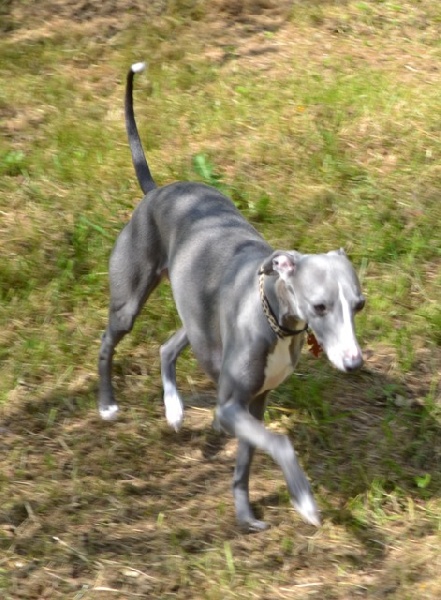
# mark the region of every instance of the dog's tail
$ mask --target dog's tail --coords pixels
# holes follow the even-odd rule
[[[132,65],[127,75],[125,102],[125,124],[132,156],[133,163],[138,181],[143,192],[145,194],[157,187],[155,182],[150,172],[136,124],[133,107],[133,83],[134,75],[144,70],[146,64],[141,62]]]

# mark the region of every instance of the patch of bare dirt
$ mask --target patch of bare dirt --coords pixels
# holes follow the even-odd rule
[[[416,367],[420,378],[418,384],[412,377],[408,384],[394,379],[392,359],[386,351],[367,356],[367,369],[353,378],[334,377],[331,390],[324,392],[325,415],[317,406],[316,424],[302,421],[301,410],[294,426],[289,416],[294,413],[290,392],[273,398],[271,409],[286,415],[277,427],[289,432],[313,485],[320,490],[325,527],[319,532],[302,523],[289,507],[282,475],[267,456],[257,453],[250,484],[256,512],[274,527],[258,537],[242,534],[236,526],[230,484],[235,461],[236,441],[214,431],[211,426],[215,393],[206,382],[198,383],[199,396],[185,390],[186,417],[183,429],[177,434],[165,424],[158,373],[144,403],[145,378],[122,372],[117,378],[121,403],[121,417],[111,424],[100,421],[95,410],[95,386],[91,377],[78,378],[75,384],[42,394],[23,387],[2,410],[0,445],[2,456],[0,499],[0,567],[8,572],[10,599],[57,599],[77,597],[101,598],[106,593],[119,600],[131,598],[213,598],[216,578],[231,577],[225,562],[225,549],[234,556],[235,586],[225,598],[297,599],[313,596],[347,600],[348,594],[381,599],[387,589],[399,591],[402,574],[411,569],[414,576],[421,570],[421,589],[432,589],[429,576],[437,571],[434,524],[415,517],[401,522],[392,519],[385,530],[359,521],[348,503],[371,487],[373,481],[384,480],[391,487],[399,483],[417,513],[421,501],[412,477],[424,471],[435,474],[427,500],[438,495],[439,480],[435,473],[441,457],[439,426],[426,415],[422,400],[431,388],[432,372]],[[395,473],[382,458],[390,452],[386,422],[393,427]],[[304,357],[300,378],[318,376],[316,359]],[[424,561],[408,561],[419,537],[426,536]],[[247,576],[261,573],[261,587],[248,595]],[[380,510],[396,514],[399,508],[385,496]],[[409,440],[414,452],[409,455]]]
[[[14,41],[33,41],[60,36],[65,29],[99,43],[104,43],[125,30],[131,24],[145,22],[146,29],[165,20],[180,20],[190,26],[200,21],[198,36],[206,40],[205,53],[208,59],[220,63],[227,63],[232,60],[252,61],[254,69],[267,69],[269,61],[275,66],[274,55],[280,52],[285,42],[280,43],[272,38],[272,34],[282,29],[289,19],[292,8],[292,0],[214,0],[208,3],[203,0],[174,1],[168,0],[154,0],[147,2],[140,0],[112,0],[102,3],[79,0],[68,2],[64,0],[44,0],[38,3],[8,2],[0,16],[0,28]]]
[[[291,0],[215,0],[210,3],[200,0],[179,1],[153,0],[146,2],[139,0],[110,0],[102,3],[85,0],[74,0],[70,3],[63,0],[43,0],[38,3],[16,2],[4,2],[0,17],[0,29],[6,32],[21,34],[25,31],[49,35],[58,31],[62,28],[83,26],[87,31],[94,31],[105,37],[123,29],[130,22],[145,19],[147,27],[154,19],[167,18],[197,20],[203,20],[225,34],[234,34],[238,29],[243,33],[252,34],[262,30],[275,31],[284,23],[289,15],[292,4]]]

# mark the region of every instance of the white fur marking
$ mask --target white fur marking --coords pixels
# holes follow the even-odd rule
[[[131,69],[133,73],[138,73],[142,72],[145,68],[146,67],[146,63],[144,62],[139,62],[132,64]]]
[[[118,410],[118,406],[116,405],[112,405],[105,409],[100,408],[99,411],[100,415],[102,419],[108,421],[115,420],[117,415]]]
[[[338,332],[338,337],[334,345],[327,350],[327,354],[332,363],[341,371],[346,371],[344,360],[345,357],[357,356],[360,352],[358,344],[355,337],[351,308],[347,299],[345,298],[341,284],[338,281],[338,295],[342,310],[342,322]]]
[[[293,504],[296,509],[305,521],[317,527],[319,527],[321,523],[317,508],[314,501],[309,494],[304,493],[298,502],[293,502]]]
[[[184,416],[184,411],[183,404],[177,392],[164,394],[164,401],[166,417],[167,421],[171,427],[178,431],[182,424]]]
[[[342,344],[345,349],[354,348],[355,344],[351,308],[348,302],[344,296],[340,282],[338,282],[339,294],[339,298],[342,306],[343,318],[343,327]]]
[[[272,353],[268,355],[264,374],[265,378],[262,387],[259,391],[259,393],[274,389],[284,381],[288,376],[292,374],[294,368],[292,364],[290,349],[292,338],[285,338],[277,341],[276,345]]]

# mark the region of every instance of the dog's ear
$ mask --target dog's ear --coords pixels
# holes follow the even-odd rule
[[[295,273],[297,264],[303,255],[295,251],[276,251],[266,259],[262,266],[262,271],[267,275],[274,275],[278,274],[284,280]]]

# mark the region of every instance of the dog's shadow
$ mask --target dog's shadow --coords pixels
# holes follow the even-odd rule
[[[430,404],[431,378],[412,376],[406,383],[385,373],[382,368],[368,366],[350,376],[336,372],[324,359],[318,364],[307,357],[298,377],[294,376],[269,397],[266,421],[278,420],[290,437],[312,486],[320,496],[323,517],[350,530],[372,552],[380,555],[385,547],[378,543],[378,530],[373,537],[367,514],[371,511],[387,516],[396,512],[395,503],[406,496],[417,504],[441,495],[441,475],[440,471],[441,449],[440,425]],[[196,433],[202,454],[207,460],[216,461],[231,438],[211,427],[211,419],[208,427]],[[263,494],[254,506],[260,518],[267,508],[287,503],[287,498],[277,493]],[[190,424],[179,433],[179,441],[171,434],[165,433],[171,444],[184,444],[194,440],[195,433]],[[201,397],[202,406],[215,404],[215,393]],[[255,466],[251,474],[251,485],[258,488],[259,472]],[[265,459],[264,468],[276,469],[269,459]],[[228,465],[231,470],[234,465],[234,457]],[[421,366],[415,365],[415,375]],[[187,398],[191,404],[195,399]]]
[[[341,375],[323,362],[319,368],[307,362],[299,377],[294,376],[269,398],[266,419],[283,415],[278,420],[290,437],[313,488],[319,496],[323,517],[350,530],[369,551],[380,558],[385,546],[378,542],[381,533],[371,527],[361,510],[363,502],[371,505],[371,509],[386,514],[395,508],[389,503],[408,496],[418,504],[441,495],[441,477],[439,467],[441,455],[440,427],[430,407],[420,400],[430,396],[430,384],[421,382],[417,390],[379,371],[365,369],[349,377]],[[96,384],[92,383],[73,392],[59,390],[37,401],[30,397],[5,411],[0,423],[0,446],[6,459],[23,454],[35,461],[55,460],[58,455],[58,471],[51,476],[65,480],[71,461],[79,473],[113,481],[133,478],[135,483],[127,485],[129,507],[120,509],[121,518],[135,521],[144,519],[146,501],[153,513],[164,511],[164,502],[174,505],[191,496],[201,505],[213,506],[213,501],[222,497],[231,515],[231,526],[223,531],[226,540],[234,529],[234,512],[230,489],[235,453],[228,451],[231,438],[212,427],[216,393],[184,397],[188,417],[181,431],[176,434],[165,423],[160,393],[152,393],[147,404],[135,408],[122,398],[121,416],[116,423],[102,423],[95,408]],[[258,517],[265,516],[269,508],[288,506],[287,495],[263,491],[254,506]],[[265,469],[267,479],[276,467],[267,456],[256,457],[258,462],[251,474],[251,488],[259,490],[260,465]],[[20,468],[30,483],[44,477],[48,466],[28,465],[22,460]],[[205,542],[215,536],[214,525],[206,520],[198,533]],[[20,522],[13,516],[22,504],[15,502],[3,520]],[[106,500],[91,493],[91,501],[105,504]],[[323,383],[321,393],[314,388],[316,380]],[[88,509],[86,505],[76,508],[77,513]],[[277,477],[283,488],[283,480],[280,472]],[[207,496],[201,504],[201,494]]]
[[[397,515],[397,504],[404,503],[408,497],[416,506],[441,495],[441,429],[433,403],[433,378],[422,363],[414,365],[414,373],[405,379],[387,375],[381,367],[368,365],[358,372],[350,375],[340,374],[324,361],[319,366],[306,359],[300,379],[292,378],[273,398],[273,410],[294,416],[286,419],[288,431],[313,488],[320,494],[323,517],[349,530],[374,552],[380,555],[385,550],[378,541],[378,529],[373,536],[368,514],[386,518]],[[308,391],[313,392],[308,399]]]
[[[163,435],[169,439],[171,443],[178,443],[184,445],[189,442],[198,444],[203,458],[207,460],[213,460],[224,450],[226,445],[231,439],[220,427],[215,416],[216,398],[215,392],[211,393],[200,393],[189,395],[184,395],[182,398],[185,408],[184,419],[184,426],[177,434],[173,431],[169,429],[163,430]]]

